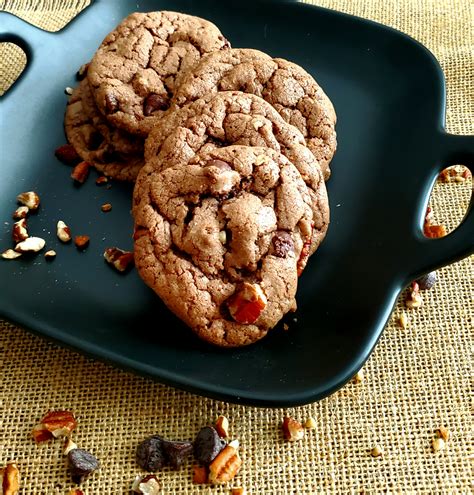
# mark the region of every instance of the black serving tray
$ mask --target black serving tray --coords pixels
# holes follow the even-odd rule
[[[126,1],[98,0],[58,33],[48,33],[4,12],[0,17],[0,40],[17,43],[27,54],[28,64],[21,76],[1,100],[0,251],[11,246],[11,217],[18,192],[36,190],[42,198],[40,211],[29,219],[30,234],[42,236],[58,254],[55,260],[47,263],[42,255],[13,261],[0,260],[0,316],[52,340],[98,358],[180,388],[222,400],[265,406],[293,406],[321,399],[344,385],[365,362],[378,340],[402,288],[415,277],[474,253],[474,219],[471,206],[462,224],[451,234],[439,240],[423,238],[422,222],[429,195],[439,170],[457,162],[474,168],[474,137],[449,135],[444,131],[445,91],[443,75],[437,62],[428,50],[404,34],[378,24],[343,14],[290,1],[130,0]],[[70,168],[56,161],[53,152],[65,140],[62,121],[66,102],[64,87],[76,85],[74,74],[80,65],[88,61],[105,35],[130,12],[162,9],[176,10],[204,17],[216,23],[235,47],[253,47],[300,64],[315,76],[333,101],[338,115],[338,149],[332,165],[333,174],[328,184],[332,219],[328,236],[300,279],[297,314],[288,316],[289,331],[277,328],[258,344],[235,350],[220,350],[198,340],[140,280],[135,270],[123,277],[105,264],[102,256],[105,246],[132,247],[131,186],[113,182],[112,189],[98,188],[92,178],[78,189],[69,178]],[[58,218],[67,222],[75,234],[84,233],[91,236],[90,248],[80,254],[73,245],[60,245],[54,232]],[[102,203],[111,202],[114,210],[106,215],[99,210]]]

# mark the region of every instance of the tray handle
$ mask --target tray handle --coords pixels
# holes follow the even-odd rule
[[[474,254],[474,194],[471,193],[471,199],[466,214],[457,228],[445,237],[437,239],[429,239],[424,236],[420,227],[422,221],[417,224],[414,236],[413,254],[412,258],[414,268],[412,275],[417,276],[457,261],[470,255]],[[448,134],[443,130],[436,141],[439,149],[436,173],[449,166],[458,164],[467,166],[473,175],[474,169],[474,136]],[[428,197],[419,216],[424,219]]]

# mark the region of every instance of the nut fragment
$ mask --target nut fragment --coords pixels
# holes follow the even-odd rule
[[[20,485],[20,474],[16,463],[12,461],[7,463],[6,467],[0,469],[0,493],[4,495],[17,495],[19,491]]]
[[[100,464],[97,458],[85,450],[83,449],[77,448],[70,451],[67,456],[72,479],[77,484],[81,484],[86,478],[100,467]]]
[[[112,210],[112,205],[109,203],[105,203],[101,206],[101,210],[104,212],[108,212]]]
[[[160,484],[157,477],[154,475],[147,475],[143,477],[137,476],[132,486],[132,492],[143,495],[157,495],[162,492],[160,492]]]
[[[437,434],[439,438],[443,439],[444,441],[448,441],[450,437],[450,433],[448,429],[445,427],[441,427],[436,430],[436,434]]]
[[[221,230],[219,233],[219,240],[222,244],[226,244],[227,240],[227,235],[225,230]]]
[[[69,242],[71,239],[71,232],[69,227],[61,220],[57,222],[57,236],[59,240],[65,243]]]
[[[105,176],[99,176],[96,180],[96,184],[98,185],[102,185],[108,183],[108,178]]]
[[[412,309],[417,308],[421,306],[423,301],[421,295],[419,291],[419,286],[417,282],[416,281],[411,283],[411,289],[409,292],[405,301],[405,303],[407,307]]]
[[[233,488],[232,491],[232,495],[247,495],[247,493],[246,489],[242,487],[237,487],[239,488]]]
[[[443,438],[439,437],[432,439],[432,446],[433,452],[437,452],[444,449],[446,445],[445,441]]]
[[[316,429],[317,425],[317,424],[313,417],[309,417],[306,421],[304,425],[306,429],[308,429],[313,430],[311,429]]]
[[[67,456],[71,450],[76,449],[78,448],[77,444],[75,442],[74,443],[70,437],[66,437],[66,441],[65,439],[63,454]]]
[[[37,193],[33,191],[27,191],[29,192],[24,192],[19,194],[16,199],[21,204],[28,207],[29,209],[33,211],[38,209],[40,203],[40,199]]]
[[[64,436],[68,437],[77,426],[77,422],[72,412],[65,410],[59,410],[57,411],[50,411],[42,418],[40,423],[33,428],[32,435],[38,443],[53,438],[64,437]]]
[[[29,208],[26,206],[19,206],[12,215],[13,219],[18,220],[26,218],[27,215],[29,211]]]
[[[133,252],[125,251],[116,247],[112,247],[106,249],[103,256],[106,261],[113,266],[120,272],[124,272],[128,269],[133,266],[134,262],[134,257]]]
[[[14,223],[12,229],[12,235],[13,241],[14,243],[18,243],[25,240],[29,237],[27,229],[26,219],[24,218]]]
[[[455,165],[446,168],[441,171],[438,177],[442,182],[448,183],[452,182],[456,182],[460,183],[465,181],[470,178],[470,171],[465,167],[461,165]]]
[[[297,264],[297,273],[300,277],[306,265],[308,260],[312,242],[311,243],[311,239],[310,239],[304,242]]]
[[[83,184],[86,180],[88,176],[90,167],[89,163],[85,161],[82,161],[75,166],[71,173],[71,177],[76,183]]]
[[[255,322],[267,305],[267,299],[260,285],[244,282],[241,286],[227,301],[227,305],[232,318],[237,322],[243,324],[250,324]]]
[[[90,64],[86,63],[82,65],[81,65],[76,74],[76,78],[80,81],[86,77],[89,65]]]
[[[68,495],[84,495],[84,492],[81,490],[76,488],[71,490],[70,491]]]
[[[361,383],[364,379],[364,373],[362,369],[361,369],[354,375],[353,379],[355,383]]]
[[[285,417],[282,426],[283,433],[286,440],[292,442],[302,440],[305,434],[305,431],[301,423],[294,419],[290,417]]]
[[[68,143],[58,147],[55,151],[55,155],[57,159],[58,159],[65,164],[72,165],[80,161],[81,159],[75,149],[73,145]]]
[[[79,236],[75,236],[74,240],[75,246],[76,244],[77,249],[82,250],[86,249],[89,244],[90,239],[89,236],[83,235],[77,235]]]
[[[45,240],[41,238],[37,237],[29,237],[23,241],[19,243],[15,246],[15,251],[22,253],[29,253],[38,252],[44,248],[45,244]]]
[[[70,95],[69,96],[73,94],[73,90],[74,91],[72,87],[66,86],[68,87],[65,87],[64,92],[66,95]]]
[[[193,465],[193,483],[197,484],[201,484],[208,483],[208,472],[207,468],[203,466],[199,466],[195,465],[194,467]]]
[[[209,481],[212,483],[224,483],[233,479],[239,471],[242,464],[242,461],[238,454],[237,449],[230,445],[227,445],[217,456],[209,466]]]
[[[429,238],[439,238],[443,237],[447,235],[447,231],[445,226],[443,225],[425,225],[424,228],[424,235]]]
[[[17,252],[12,249],[8,249],[1,254],[2,258],[9,260],[12,260],[18,258],[23,254],[18,252]]]
[[[216,420],[215,428],[218,434],[221,438],[227,438],[229,435],[229,422],[228,420],[225,416],[221,415]]]
[[[44,253],[44,255],[45,259],[50,260],[54,259],[56,256],[57,252],[53,250],[49,250]]]
[[[408,320],[406,315],[403,311],[400,316],[398,318],[398,324],[401,328],[406,329],[408,325]]]
[[[371,449],[371,455],[374,457],[381,457],[383,454],[383,452],[381,448],[377,445]]]

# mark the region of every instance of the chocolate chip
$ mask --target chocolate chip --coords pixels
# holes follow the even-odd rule
[[[109,113],[113,113],[117,111],[119,106],[118,100],[117,99],[114,95],[110,93],[106,93],[105,96],[105,104],[106,112]]]
[[[101,133],[97,131],[93,131],[90,135],[89,137],[88,144],[88,148],[93,151],[98,149],[102,143],[103,143],[104,139]]]
[[[163,440],[160,436],[156,435],[148,438],[138,445],[136,455],[137,462],[141,468],[147,471],[152,472],[162,468],[165,465],[166,461],[163,445]]]
[[[277,231],[274,235],[272,240],[273,246],[273,250],[272,254],[278,257],[283,258],[287,256],[289,252],[294,250],[294,245],[293,240],[291,236],[288,232],[284,231]]]
[[[154,93],[152,93],[145,99],[143,112],[145,116],[149,116],[157,110],[165,110],[169,108],[169,99],[167,96],[161,95]]]
[[[203,464],[210,464],[225,446],[226,442],[220,438],[216,430],[212,427],[203,427],[198,433],[194,442],[194,453],[197,460]]]
[[[162,446],[165,453],[167,459],[174,469],[179,469],[188,455],[193,451],[193,445],[191,442],[183,441],[178,441],[162,440]]]
[[[100,464],[96,457],[85,450],[79,448],[75,448],[68,453],[68,462],[71,475],[73,481],[78,484],[82,483],[89,475],[100,467]]]
[[[430,289],[436,284],[437,280],[437,273],[436,271],[432,271],[416,280],[419,286],[419,289],[423,290],[427,290]]]

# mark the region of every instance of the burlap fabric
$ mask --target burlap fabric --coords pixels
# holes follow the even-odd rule
[[[177,472],[167,471],[159,474],[164,493],[230,493],[231,486],[245,486],[250,494],[329,493],[472,493],[474,443],[472,425],[473,392],[472,341],[473,262],[468,259],[439,271],[439,283],[423,295],[423,307],[407,311],[401,298],[375,352],[365,366],[363,382],[352,383],[324,401],[296,409],[261,409],[231,405],[191,395],[118,370],[50,344],[7,323],[0,323],[0,464],[16,458],[22,474],[22,494],[66,494],[73,485],[66,472],[60,442],[35,445],[29,434],[33,425],[47,410],[61,408],[74,410],[80,422],[75,441],[101,458],[102,469],[83,485],[85,494],[126,494],[139,470],[133,457],[137,443],[147,435],[159,432],[174,439],[192,439],[199,427],[212,422],[220,412],[230,419],[232,437],[240,440],[244,465],[240,475],[229,485],[222,487],[201,487],[192,484],[190,464]],[[318,0],[317,4],[370,18],[402,30],[425,44],[439,58],[447,79],[448,99],[447,128],[452,133],[473,133],[472,3],[467,0],[388,0]],[[48,30],[58,29],[88,2],[84,1],[26,1],[2,0],[0,6]],[[469,203],[471,184],[437,184],[431,201],[438,220],[454,229]],[[280,422],[287,413],[303,421],[310,416],[316,420],[316,430],[308,431],[304,440],[294,444],[285,443],[280,432]],[[0,87],[5,90],[25,61],[13,46],[1,46]],[[439,426],[446,426],[452,434],[445,449],[434,454],[430,445]],[[408,326],[404,331],[395,322],[402,311],[408,315]],[[369,450],[378,444],[384,453],[379,459],[371,456]]]

